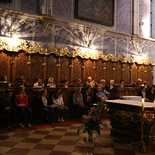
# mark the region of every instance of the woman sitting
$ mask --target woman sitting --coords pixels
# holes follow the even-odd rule
[[[54,78],[52,77],[51,76],[48,80],[47,88],[48,87],[55,88],[56,86],[54,82]]]
[[[67,108],[64,104],[63,97],[61,92],[61,88],[59,87],[57,88],[56,89],[52,97],[53,103],[53,108],[56,108],[58,111],[58,122],[64,122],[64,117],[67,115],[68,109],[69,111],[68,106]]]
[[[79,87],[77,87],[74,94],[73,95],[73,102],[74,106],[80,109],[82,113],[82,115],[88,114],[88,108],[85,104],[84,106],[83,97],[81,93],[81,88]]]
[[[89,86],[88,86],[86,87],[85,88],[85,92],[83,93],[83,97],[84,105],[86,105],[89,109],[89,111],[92,106],[93,108],[93,97],[90,92],[91,90]]]
[[[42,110],[43,114],[43,119],[44,123],[51,123],[51,119],[53,111],[53,109],[49,103],[49,100],[47,98],[47,89],[43,89],[41,92],[41,96],[38,98],[38,102],[40,109],[41,112]]]
[[[23,129],[24,125],[21,123],[23,123],[23,119],[25,115],[26,112],[28,115],[27,122],[27,126],[30,127],[31,127],[30,120],[31,122],[32,112],[31,110],[28,106],[28,97],[25,93],[25,88],[24,86],[20,86],[19,88],[19,92],[18,93],[15,97],[15,106],[17,111],[19,124],[21,128],[22,127]]]

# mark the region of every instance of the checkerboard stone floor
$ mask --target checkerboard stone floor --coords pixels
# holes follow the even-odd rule
[[[93,137],[93,142],[88,142],[87,139],[87,133],[76,134],[77,130],[77,128],[81,125],[79,124],[75,124],[77,125],[65,126],[61,126],[37,129],[35,130],[26,130],[17,132],[1,133],[0,136],[0,154],[11,155],[11,154],[16,155],[143,155],[143,153],[139,153],[134,151],[132,145],[119,139],[117,139],[110,137],[110,128],[103,128],[101,131],[101,135],[98,135],[94,130]],[[151,153],[147,153],[144,155],[155,155],[155,152]]]

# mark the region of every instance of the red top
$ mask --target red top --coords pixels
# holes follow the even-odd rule
[[[18,93],[15,97],[15,105],[18,106],[20,104],[25,104],[20,107],[27,107],[28,105],[28,97],[29,96],[25,95],[21,98],[19,94]]]

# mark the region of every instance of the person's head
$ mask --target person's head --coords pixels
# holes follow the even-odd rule
[[[123,85],[124,85],[124,80],[120,80],[120,84]]]
[[[48,80],[48,83],[53,83],[54,82],[54,78],[52,77],[51,76]]]
[[[155,87],[150,87],[150,91],[153,92],[155,91]]]
[[[6,75],[3,75],[2,77],[2,81],[8,81],[8,79]]]
[[[142,81],[142,79],[138,78],[137,81],[137,82],[139,85]]]
[[[101,79],[100,82],[103,86],[104,85],[106,81],[103,79]]]
[[[146,87],[147,85],[147,81],[143,81],[143,83]]]
[[[112,85],[114,84],[114,80],[112,78],[110,81],[111,86]]]
[[[89,76],[87,79],[88,82],[92,82],[92,77]]]
[[[47,96],[47,89],[42,89],[41,92],[41,96]]]
[[[58,86],[55,90],[55,94],[61,94],[61,88],[59,87]]]
[[[75,94],[80,94],[81,92],[81,87],[76,87],[75,92]]]
[[[23,85],[19,87],[19,94],[25,94],[25,87]]]
[[[42,78],[38,78],[38,82],[37,80],[38,83],[42,83]]]
[[[63,81],[62,79],[62,83],[64,86],[69,84],[68,83],[68,82],[65,78]]]
[[[79,86],[82,82],[81,78],[80,80],[79,78],[77,81],[76,79],[76,84],[79,84]]]
[[[130,80],[129,85],[133,85],[134,83],[135,82],[131,81]]]
[[[25,83],[25,78],[23,77],[21,77],[19,81],[19,82],[24,83]]]
[[[12,95],[12,91],[8,89],[7,88],[4,92],[4,95],[7,97],[5,98],[10,98]]]
[[[97,92],[101,92],[102,90],[102,89],[99,85],[97,88]]]

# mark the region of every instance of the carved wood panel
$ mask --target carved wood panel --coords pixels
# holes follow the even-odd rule
[[[73,81],[71,82],[75,82],[75,80],[82,79],[82,67],[81,69],[82,65],[82,61],[81,58],[77,57],[79,58],[75,58],[73,61]]]
[[[88,76],[91,76],[94,80],[93,69],[93,62],[90,60],[86,60],[85,63],[85,81],[86,81]]]
[[[46,77],[46,82],[48,82],[48,78],[51,77],[53,77],[55,82],[58,83],[57,78],[57,65],[56,67],[57,59],[53,56],[55,55],[49,55],[47,58],[47,63],[46,68],[47,72]]]
[[[52,76],[55,80],[55,84],[59,84],[60,80],[65,79],[69,80],[69,83],[73,85],[75,81],[76,80],[80,78],[84,81],[83,82],[84,84],[88,76],[91,76],[94,80],[98,82],[103,78],[104,78],[108,84],[110,79],[114,79],[116,84],[117,83],[122,79],[124,79],[126,85],[132,79],[135,83],[139,77],[143,80],[147,81],[149,85],[152,85],[153,77],[153,66],[151,65],[140,65],[136,63],[132,64],[127,63],[123,63],[119,61],[115,62],[109,61],[104,61],[104,62],[100,59],[96,61],[90,60],[91,59],[85,60],[78,57],[74,58],[65,57],[61,57],[57,60],[56,56],[52,54],[46,57],[43,56],[39,54],[33,54],[29,57],[23,53],[19,53],[18,56],[14,56],[13,53],[4,52],[0,52],[0,77],[5,74],[12,83],[17,83],[17,79],[21,76],[25,76],[26,82],[30,83],[31,85],[35,82],[38,77],[44,78],[44,83],[47,83],[47,79]],[[59,61],[60,63],[60,67],[58,67]],[[27,64],[28,60],[31,63]]]
[[[123,70],[124,68],[123,73],[123,77],[122,78],[125,82],[125,84],[128,84],[130,80],[130,65],[128,63],[124,63],[126,64],[123,64]]]
[[[139,68],[139,78],[143,79],[141,80],[144,81],[145,77],[145,69],[143,65],[140,65]]]
[[[137,77],[137,72],[138,68],[137,68],[136,64],[133,64],[132,66],[131,79],[132,81],[136,82],[138,78]]]
[[[96,60],[96,70],[95,68],[96,72],[95,76],[96,82],[98,82],[99,83],[101,79],[105,79],[105,77],[103,69],[103,62],[100,58],[97,62]]]
[[[65,79],[69,81],[70,84],[69,78],[70,80],[70,73],[69,75],[70,71],[69,73],[70,69],[69,67],[70,61],[67,57],[62,57],[60,61],[60,69],[61,73],[60,76],[60,80],[61,80]]]
[[[116,84],[119,84],[121,79],[122,80],[122,75],[124,70],[122,70],[122,63],[119,61],[115,63],[115,62],[113,68],[115,68],[113,69],[115,74],[115,75],[113,79],[114,79]],[[115,69],[115,70],[114,69]]]
[[[14,69],[15,78],[15,82],[18,82],[18,79],[23,76],[25,79],[28,79],[28,73],[27,75],[28,71],[28,67],[27,62],[28,62],[28,58],[24,53],[20,53],[16,58],[15,56],[15,62],[14,66],[15,70]]]
[[[12,58],[3,52],[0,52],[0,80],[4,74],[5,75],[7,76],[9,81],[11,81],[10,76],[10,59]]]
[[[147,67],[146,65],[146,80],[149,86],[153,85],[152,84],[153,78],[153,66],[152,65],[148,65]]]
[[[107,72],[106,77],[107,85],[111,79],[114,79],[114,73],[113,66],[113,62],[109,61],[107,63],[106,72]]]
[[[31,58],[32,60],[30,74],[31,72],[31,82],[32,84],[36,82],[37,78],[42,78],[42,69],[43,57],[40,55],[34,54],[36,55],[32,55]],[[44,80],[43,82],[45,82]]]

